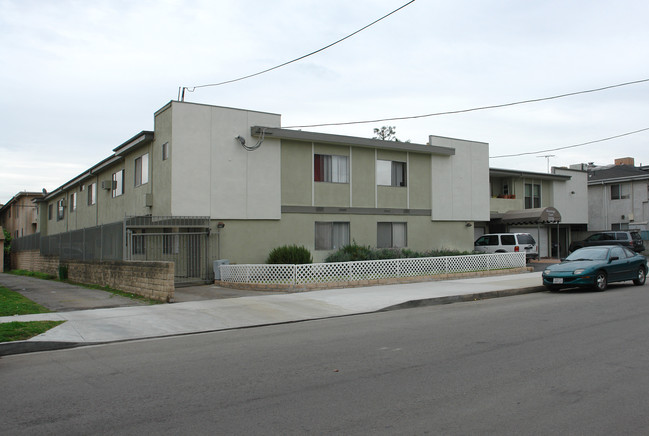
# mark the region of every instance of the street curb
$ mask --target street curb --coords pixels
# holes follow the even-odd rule
[[[378,310],[377,312],[382,312],[405,309],[430,306],[450,304],[460,302],[467,302],[520,295],[547,291],[543,286],[534,286],[523,288],[485,292],[451,296],[439,297],[415,300],[412,300]]]
[[[200,331],[159,336],[128,339],[122,339],[98,342],[65,342],[43,341],[20,341],[0,343],[0,357],[9,355],[22,354],[44,351],[50,351],[96,345],[171,337],[209,333],[219,331],[237,330],[248,328],[269,326],[343,317],[413,308],[483,300],[497,298],[513,296],[546,291],[543,285],[523,288],[484,292],[452,296],[429,298],[409,301],[370,312],[361,312],[352,314],[331,316],[324,318],[320,318],[285,321],[275,323],[254,325],[232,328],[226,328],[214,330]]]
[[[15,341],[13,342],[8,342],[0,343],[0,357],[9,355],[30,353],[44,351],[52,351],[56,350],[74,348],[82,346],[95,345],[99,343],[69,342],[39,341]]]

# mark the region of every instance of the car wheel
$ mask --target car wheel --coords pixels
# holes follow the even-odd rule
[[[645,285],[644,284],[646,280],[646,272],[644,268],[640,266],[637,272],[636,277],[633,281],[634,285],[639,286]]]
[[[596,275],[594,284],[597,291],[602,291],[606,290],[607,286],[607,276],[605,272],[603,271],[599,271]]]

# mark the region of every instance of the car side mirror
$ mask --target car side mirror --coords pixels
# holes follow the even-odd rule
[[[611,256],[610,261],[611,262],[617,260],[619,260],[619,257],[617,256]]]

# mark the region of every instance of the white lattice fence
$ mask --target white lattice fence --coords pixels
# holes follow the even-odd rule
[[[261,264],[239,265],[220,265],[221,281],[237,283],[294,285],[372,280],[391,278],[429,276],[444,274],[495,270],[525,267],[525,252],[441,257],[398,259],[351,262],[306,264],[302,265],[273,265]]]
[[[244,264],[242,265],[220,265],[221,280],[226,282],[241,283],[276,284],[295,284],[295,265],[252,264]]]

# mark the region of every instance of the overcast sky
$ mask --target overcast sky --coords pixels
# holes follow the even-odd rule
[[[111,154],[111,150],[142,130],[153,130],[153,112],[178,96],[178,89],[229,80],[269,68],[326,46],[405,4],[408,0],[154,0],[77,0],[0,0],[0,81],[3,91],[0,100],[0,204],[20,191],[53,190]],[[224,86],[201,88],[187,95],[185,101],[279,113],[285,126],[410,116],[535,99],[649,78],[649,4],[646,0],[520,1],[420,0],[349,39],[318,54],[263,75]],[[649,127],[649,82],[554,100],[469,113],[381,123],[303,129],[372,138],[374,127],[395,126],[398,139],[425,144],[430,134],[490,143],[490,156],[545,150],[601,139]],[[490,159],[490,167],[546,172],[548,153],[553,167],[587,161],[606,166],[618,157],[634,157],[637,164],[649,164],[649,131],[587,146],[520,157]]]

